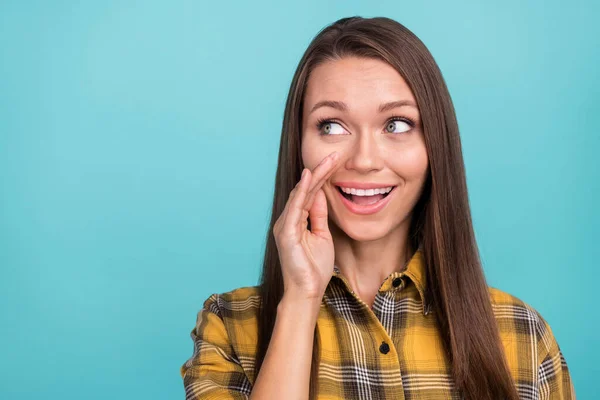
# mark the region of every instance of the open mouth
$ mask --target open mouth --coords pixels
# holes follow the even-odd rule
[[[363,205],[367,205],[374,204],[384,199],[388,196],[395,190],[397,186],[393,186],[391,190],[387,193],[381,194],[377,194],[369,196],[362,196],[350,194],[343,192],[339,186],[336,186],[337,190],[340,192],[343,197],[356,204]]]

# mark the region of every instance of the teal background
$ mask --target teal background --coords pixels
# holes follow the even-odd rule
[[[278,2],[100,1],[1,1],[0,6],[0,328],[0,399],[175,399],[184,397],[179,368],[194,350],[189,335],[203,301],[211,294],[257,283],[271,203],[283,109],[293,72],[310,39],[324,26],[344,16],[386,16],[402,22],[425,42],[441,67],[455,103],[461,131],[474,223],[489,283],[530,303],[549,321],[565,355],[580,399],[594,399],[599,368],[597,283],[600,233],[599,116],[600,6],[595,1],[409,2],[306,1]]]

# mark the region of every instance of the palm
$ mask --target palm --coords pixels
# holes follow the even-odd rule
[[[300,243],[303,251],[306,264],[310,266],[308,277],[310,281],[304,283],[307,289],[311,289],[317,292],[322,291],[331,277],[334,261],[334,247],[330,236],[325,238],[322,233],[316,234],[306,230]],[[310,282],[313,282],[312,288]]]
[[[322,296],[332,274],[334,261],[334,247],[332,237],[328,228],[327,213],[327,203],[325,195],[321,187],[325,180],[333,170],[330,161],[335,161],[335,157],[325,159],[315,170],[314,176],[307,170],[306,179],[302,178],[290,194],[290,198],[283,213],[277,221],[273,229],[277,244],[281,264],[285,290],[289,290],[300,293],[304,296],[317,298]],[[311,191],[307,190],[313,177]],[[311,230],[308,230],[308,221],[310,217]]]

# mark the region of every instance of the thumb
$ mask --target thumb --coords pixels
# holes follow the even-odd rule
[[[309,211],[309,215],[311,227],[311,232],[316,235],[327,237],[330,237],[330,232],[328,226],[328,219],[327,202],[325,194],[323,190],[319,189],[315,196],[313,203]]]

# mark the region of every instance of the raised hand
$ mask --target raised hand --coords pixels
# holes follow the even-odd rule
[[[284,284],[284,296],[300,299],[308,299],[320,302],[332,274],[334,262],[334,249],[332,237],[328,227],[327,202],[322,186],[335,170],[340,156],[334,151],[323,159],[313,171],[304,168],[301,179],[290,193],[284,210],[273,226],[273,230],[281,264]],[[308,230],[308,218],[310,218],[311,230]]]

